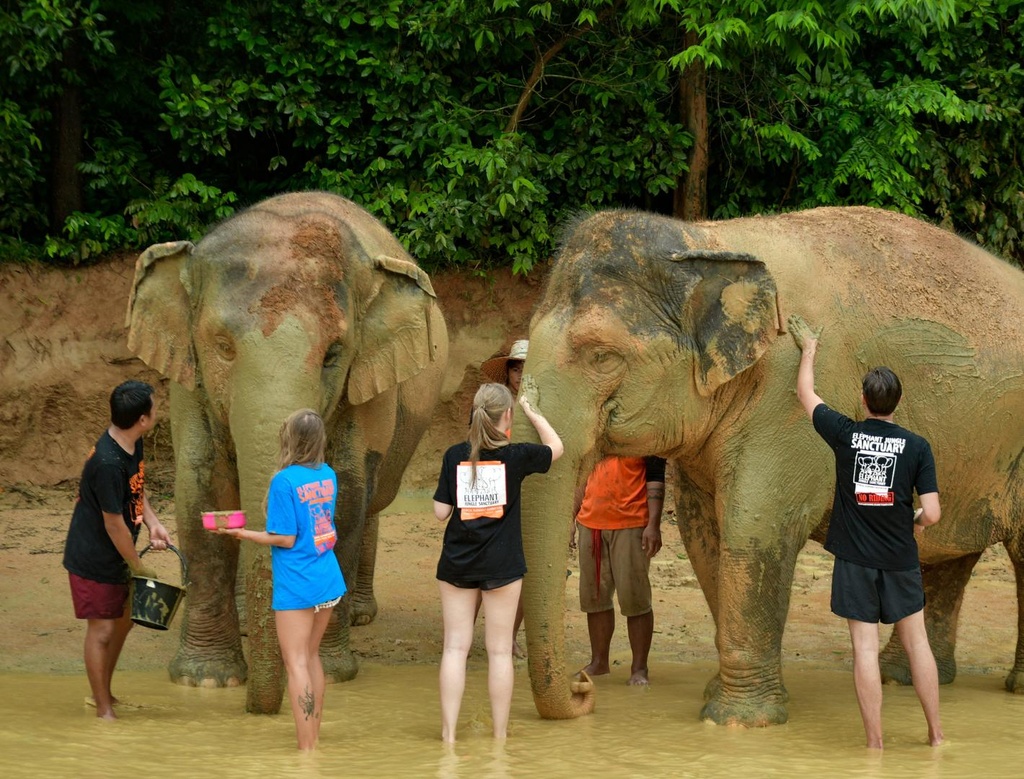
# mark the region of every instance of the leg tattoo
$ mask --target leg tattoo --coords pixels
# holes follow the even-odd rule
[[[299,703],[301,708],[305,715],[307,720],[311,718],[314,712],[315,704],[315,698],[312,689],[307,685],[299,697]]]

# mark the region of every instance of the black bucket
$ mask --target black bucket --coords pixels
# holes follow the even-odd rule
[[[131,577],[131,618],[133,622],[142,626],[158,630],[167,630],[186,592],[187,576],[187,565],[183,556],[175,546],[168,544],[168,548],[178,556],[181,566],[181,586],[177,586],[155,579],[137,576]],[[140,553],[140,557],[152,548],[148,544]]]

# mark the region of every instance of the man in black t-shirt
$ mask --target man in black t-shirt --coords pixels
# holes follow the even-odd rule
[[[63,563],[68,572],[76,618],[87,620],[84,655],[86,669],[98,718],[115,719],[111,680],[123,645],[132,624],[127,606],[129,570],[132,575],[155,578],[155,574],[142,561],[135,548],[140,525],[145,523],[153,549],[166,549],[170,542],[169,535],[150,505],[144,489],[143,435],[155,424],[151,385],[130,380],[116,387],[110,396],[111,424],[97,442],[86,460],[66,542]]]
[[[940,511],[934,459],[927,440],[893,423],[893,415],[903,393],[899,379],[889,368],[881,367],[868,371],[862,382],[862,403],[867,417],[858,423],[828,407],[814,391],[814,363],[820,331],[813,331],[800,316],[789,317],[789,328],[802,352],[797,379],[797,396],[817,431],[833,450],[836,462],[835,494],[825,548],[835,556],[832,590],[832,612],[847,619],[853,646],[855,687],[869,748],[882,749],[881,705],[882,701],[878,621],[893,624],[910,660],[912,680],[927,721],[929,742],[933,747],[944,741],[939,714],[938,675],[923,619],[924,595],[915,534],[939,521]],[[916,490],[921,506],[915,513],[912,498]]]

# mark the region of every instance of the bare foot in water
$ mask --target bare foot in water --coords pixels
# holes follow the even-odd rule
[[[580,671],[581,674],[585,674],[590,677],[597,676],[606,675],[610,673],[610,669],[607,663],[600,663],[596,661],[593,661]]]
[[[96,708],[96,702],[93,696],[90,695],[85,697],[84,701],[85,705],[92,708]],[[112,705],[118,705],[122,702],[115,697],[112,697],[111,700]]]
[[[627,683],[630,686],[649,687],[649,683],[648,670],[645,668],[633,672],[630,677]]]

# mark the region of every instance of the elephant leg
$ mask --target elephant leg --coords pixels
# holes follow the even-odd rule
[[[759,727],[784,723],[788,720],[787,693],[783,684],[781,666],[781,645],[797,556],[807,536],[802,530],[810,525],[805,518],[785,517],[770,522],[771,509],[747,505],[726,505],[719,550],[716,643],[719,653],[719,674],[706,688],[707,700],[701,712],[701,719],[719,724]],[[784,535],[763,534],[769,527],[788,529]]]
[[[673,486],[675,495],[677,525],[689,559],[713,617],[717,623],[718,603],[718,570],[720,538],[713,497],[699,488],[681,467],[676,467]]]
[[[247,681],[247,667],[242,648],[234,597],[234,583],[240,547],[236,540],[205,531],[200,520],[201,512],[213,508],[237,507],[238,490],[227,475],[226,454],[214,450],[202,412],[193,394],[172,383],[171,392],[171,427],[176,456],[176,512],[178,540],[189,567],[189,576],[178,649],[169,666],[170,680],[183,685],[210,687],[235,686]]]
[[[351,411],[339,423],[337,435],[331,442],[328,460],[336,464],[339,483],[335,522],[339,536],[335,551],[346,585],[346,594],[334,610],[321,644],[321,657],[326,679],[332,683],[352,680],[358,674],[358,663],[350,648],[349,632],[353,619],[353,602],[360,577],[360,567],[370,499],[375,492],[377,475],[384,455],[370,444],[390,441],[394,428],[394,398],[385,393]]]
[[[375,599],[373,585],[379,533],[379,513],[374,513],[367,517],[362,539],[357,579],[350,606],[351,625],[365,625],[371,623],[377,615],[378,607]]]
[[[346,583],[346,594],[334,609],[321,643],[320,655],[326,681],[330,683],[350,681],[358,675],[358,662],[350,647],[350,627],[353,623],[352,604],[360,574],[359,568],[366,508],[365,493],[363,489],[351,488],[346,495],[346,488],[339,485],[339,497],[337,505],[336,523],[339,533],[339,543],[334,549]]]
[[[197,504],[182,500],[180,488],[177,492],[178,518],[178,534],[183,554],[189,563],[189,579],[178,649],[169,666],[170,679],[176,683],[189,686],[210,687],[238,686],[246,681],[248,673],[242,647],[234,598],[233,585],[239,550],[237,540],[204,531],[198,519],[200,513]]]
[[[358,675],[358,662],[351,650],[348,616],[340,604],[333,611],[321,644],[321,659],[327,683],[336,683],[350,681]],[[347,597],[342,599],[342,604],[346,601]]]
[[[347,592],[332,614],[321,643],[320,655],[327,683],[351,681],[358,673],[358,662],[351,650],[350,641],[350,626],[352,622],[352,601],[359,575],[359,551],[361,530],[351,529],[355,539],[349,539],[348,547],[355,546],[355,553],[340,547],[335,549],[346,584]],[[343,526],[362,525],[359,521],[365,509],[365,502],[338,499],[339,531]],[[343,537],[339,542],[339,546],[345,542]]]
[[[1018,694],[1024,694],[1024,538],[1017,536],[1003,543],[1014,566],[1016,583],[1018,614],[1018,630],[1014,664],[1005,681],[1005,690]]]
[[[981,553],[980,552],[940,563],[922,565],[922,574],[926,601],[924,616],[930,643],[936,662],[940,684],[950,684],[956,677],[955,649],[957,624],[965,588]],[[879,658],[883,682],[905,685],[912,684],[908,658],[895,630]]]
[[[690,562],[707,603],[716,628],[716,649],[718,636],[718,577],[720,538],[713,497],[702,490],[691,480],[682,468],[678,467],[675,471],[674,487],[676,507],[676,522]],[[721,686],[720,676],[717,672],[709,681],[704,691],[704,700],[708,701],[717,695]]]

